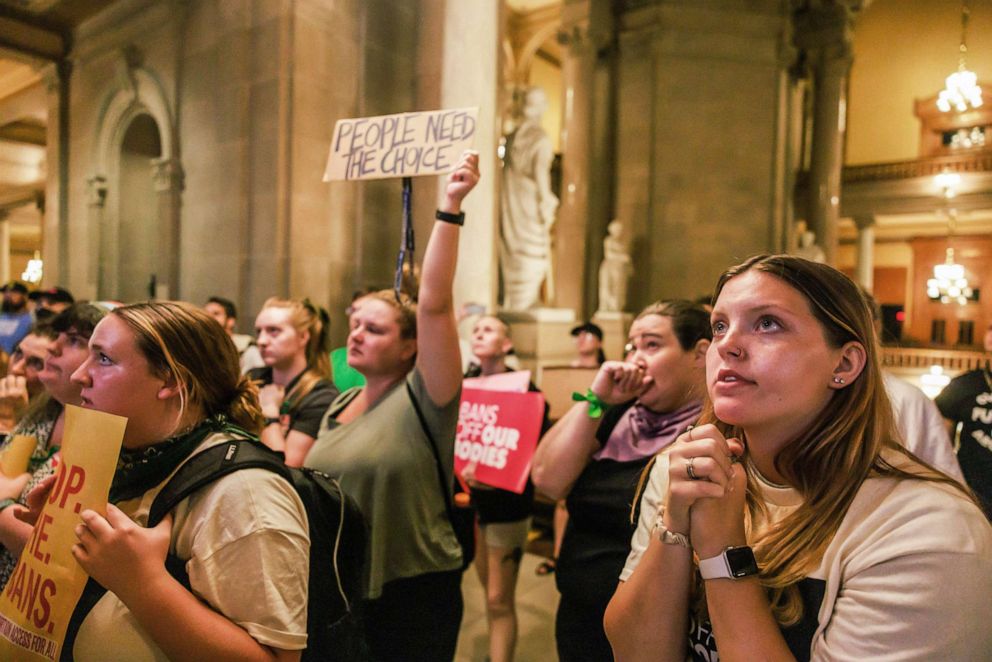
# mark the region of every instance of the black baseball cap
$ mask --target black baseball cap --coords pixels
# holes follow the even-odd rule
[[[28,288],[24,283],[14,280],[16,281],[10,281],[1,286],[0,287],[0,292],[18,292],[24,295],[28,295]]]
[[[597,325],[591,322],[586,322],[571,329],[570,333],[572,336],[576,336],[583,332],[587,332],[597,336],[598,340],[603,340],[603,330]]]
[[[34,301],[41,299],[47,299],[54,303],[64,303],[71,304],[75,302],[74,298],[69,291],[60,287],[57,286],[34,291],[30,293],[29,298]]]

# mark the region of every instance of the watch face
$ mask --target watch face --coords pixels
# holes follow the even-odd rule
[[[726,559],[730,568],[731,575],[735,578],[739,578],[758,574],[758,568],[751,547],[735,547],[725,550]]]

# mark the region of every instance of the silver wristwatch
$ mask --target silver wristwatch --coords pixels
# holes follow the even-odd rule
[[[747,546],[727,547],[719,556],[699,560],[699,568],[701,576],[704,580],[725,578],[738,579],[759,574],[759,570],[751,547]]]

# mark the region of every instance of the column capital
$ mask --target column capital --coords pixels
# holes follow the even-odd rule
[[[860,6],[852,3],[815,3],[793,15],[794,36],[793,40],[797,48],[807,51],[812,51],[822,64],[839,64],[846,69],[853,59],[853,20]]]
[[[87,202],[89,206],[94,207],[102,208],[106,202],[107,188],[107,182],[105,177],[101,175],[97,175],[86,180],[87,186]]]
[[[572,0],[566,2],[562,9],[561,26],[557,34],[558,43],[569,48],[573,55],[591,52],[598,52],[610,46],[614,38],[612,10],[609,3],[602,0]]]
[[[152,161],[152,165],[153,171],[152,175],[155,188],[157,192],[178,192],[184,190],[184,173],[181,164],[177,158],[160,158]]]
[[[858,230],[874,227],[876,223],[876,217],[872,214],[855,216],[853,219]]]

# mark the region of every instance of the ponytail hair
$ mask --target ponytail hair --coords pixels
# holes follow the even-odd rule
[[[313,303],[309,298],[299,299],[286,299],[271,297],[263,303],[263,308],[278,308],[288,310],[290,323],[298,333],[308,332],[309,337],[305,350],[307,369],[297,382],[292,391],[286,394],[287,401],[292,402],[290,414],[292,414],[302,399],[311,392],[320,381],[331,379],[330,350],[330,315],[325,308]]]
[[[236,425],[253,434],[260,434],[264,420],[258,400],[257,387],[240,373],[238,353],[229,335],[205,311],[184,302],[156,301],[120,306],[109,313],[125,323],[134,334],[138,349],[149,363],[153,373],[175,379],[179,392],[180,406],[179,421],[190,406],[199,406],[207,417],[222,415]]]

